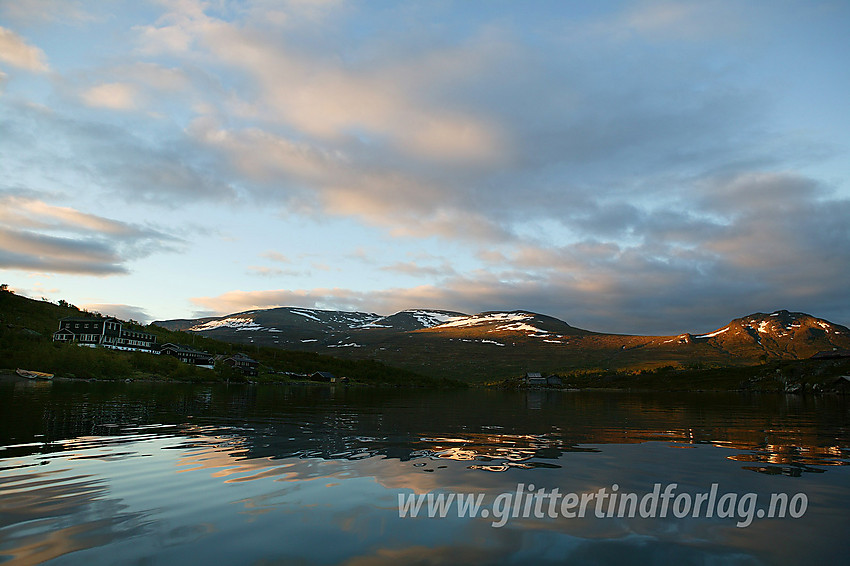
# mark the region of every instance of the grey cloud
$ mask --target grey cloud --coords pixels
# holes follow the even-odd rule
[[[146,324],[152,320],[151,315],[143,308],[131,305],[122,304],[100,303],[91,303],[78,306],[91,312],[98,312],[104,315],[113,316],[122,320],[134,320],[143,324]]]
[[[654,195],[680,195],[683,181],[731,164],[771,161],[764,124],[767,93],[736,87],[731,72],[703,60],[705,46],[690,47],[692,57],[631,48],[642,39],[612,40],[604,29],[595,36],[541,36],[545,49],[524,40],[518,31],[498,18],[499,8],[491,8],[460,39],[447,37],[439,28],[396,37],[393,51],[376,50],[382,39],[353,41],[344,34],[332,34],[326,44],[297,45],[298,28],[283,36],[269,31],[276,22],[242,21],[243,28],[194,13],[164,19],[175,26],[161,31],[198,39],[187,52],[172,47],[182,66],[164,67],[141,61],[116,67],[121,77],[142,79],[154,85],[201,91],[200,85],[227,84],[232,69],[252,79],[229,93],[223,85],[208,91],[205,117],[183,132],[171,132],[171,146],[157,147],[109,126],[51,118],[43,128],[63,135],[80,149],[58,161],[89,164],[82,173],[103,187],[159,203],[162,197],[219,200],[245,196],[261,205],[268,202],[303,212],[356,216],[394,233],[412,236],[433,235],[473,241],[516,238],[512,223],[565,218],[578,229],[607,226],[616,235],[614,208],[639,217],[639,203]],[[420,133],[419,120],[450,124],[460,120],[493,126],[493,137],[505,137],[496,159],[480,160],[474,156],[410,151],[397,141]],[[331,113],[351,111],[345,93],[369,98],[387,90],[397,106],[385,116],[367,107],[363,125],[356,124],[358,113],[329,118],[314,110],[316,125],[277,105],[297,88],[318,88],[325,81],[342,89],[341,98],[313,102]],[[251,118],[251,127],[238,126],[240,119],[212,121],[216,107]],[[640,11],[640,30],[653,21],[651,15]],[[288,68],[304,79],[302,87],[283,71]],[[473,214],[476,222],[461,228],[458,221]],[[205,58],[215,62],[198,71],[197,63]],[[690,13],[675,16],[690,22]]]
[[[704,209],[732,215],[756,211],[771,212],[780,212],[784,209],[792,209],[828,195],[826,189],[813,179],[797,174],[753,171],[740,173],[736,175],[710,178],[702,182],[699,187],[700,193],[696,202]]]
[[[143,200],[170,206],[176,201],[195,199],[218,201],[236,199],[236,191],[226,182],[218,180],[216,160],[189,143],[179,134],[170,141],[151,142],[125,128],[80,118],[71,118],[55,111],[12,102],[0,107],[6,133],[0,140],[0,151],[9,156],[0,167],[13,179],[12,170],[24,169],[50,179],[72,179],[81,186],[92,187],[135,201]],[[67,187],[75,191],[81,187]]]
[[[97,261],[107,263],[116,261],[117,257],[112,250],[105,242],[88,239],[77,239],[39,234],[26,231],[17,231],[0,228],[0,245],[7,250],[15,250],[27,254],[64,257],[71,261],[87,258]]]
[[[48,253],[36,255],[15,253],[0,247],[0,266],[4,269],[18,269],[37,272],[81,274],[102,276],[128,273],[127,269],[115,260],[111,261],[98,258],[89,259],[78,252],[76,258],[72,258],[52,256]]]
[[[4,225],[0,230],[0,268],[29,270],[33,271],[101,275],[125,274],[129,272],[127,262],[158,252],[176,250],[181,244],[180,240],[150,227],[124,223],[62,207],[53,206],[30,196],[24,197],[0,191],[0,218]]]
[[[602,239],[590,239],[559,247],[548,245],[503,246],[481,255],[483,260],[493,260],[488,269],[475,273],[453,274],[435,285],[357,292],[345,289],[318,289],[293,291],[235,292],[195,300],[197,304],[225,313],[274,304],[365,310],[388,313],[407,308],[443,308],[466,312],[525,309],[557,316],[574,325],[597,331],[671,335],[714,330],[736,317],[757,311],[768,312],[782,308],[807,312],[844,324],[850,320],[850,308],[846,300],[846,281],[850,280],[850,201],[843,199],[806,200],[805,193],[795,208],[769,208],[756,199],[723,222],[674,211],[658,211],[633,223],[637,243],[627,246]],[[797,179],[791,186],[811,186],[812,182]]]

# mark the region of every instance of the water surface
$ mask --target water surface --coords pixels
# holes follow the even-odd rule
[[[850,495],[850,406],[844,398],[750,394],[675,394],[525,391],[442,391],[343,387],[205,386],[141,383],[32,382],[8,379],[0,384],[0,562],[70,564],[374,564],[681,563],[786,564],[835,562],[847,557]],[[518,517],[495,529],[492,517],[399,518],[398,495],[484,493],[488,502],[520,485],[586,494],[616,484],[621,492],[650,493],[655,483],[676,483],[679,492],[703,493],[715,482],[721,492],[756,493],[762,502],[772,493],[805,494],[809,504],[803,516],[755,520],[741,529],[736,518],[701,517]]]

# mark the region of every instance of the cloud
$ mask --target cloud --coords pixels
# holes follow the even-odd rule
[[[0,267],[7,269],[17,269],[29,271],[99,275],[127,274],[128,270],[121,264],[121,260],[115,252],[107,243],[89,238],[70,238],[36,234],[0,228]]]
[[[691,41],[722,37],[738,31],[742,28],[740,6],[725,0],[717,0],[700,2],[644,0],[636,3],[634,7],[624,13],[617,26],[620,30],[628,30],[653,40],[680,40]]]
[[[91,214],[81,212],[69,207],[51,205],[32,197],[0,193],[0,202],[5,206],[0,212],[0,220],[9,225],[13,225],[20,228],[61,230],[75,232],[98,232],[118,238],[137,236],[145,232],[137,227]]]
[[[214,200],[242,198],[255,203],[277,205],[297,214],[348,216],[382,228],[391,236],[483,242],[521,240],[530,225],[551,221],[579,234],[606,213],[605,226],[641,220],[641,201],[659,194],[680,195],[677,182],[738,159],[767,159],[761,134],[745,137],[762,119],[761,93],[746,89],[714,88],[728,79],[708,64],[685,65],[598,35],[595,52],[586,50],[586,39],[540,37],[546,48],[525,42],[518,30],[486,12],[459,36],[419,29],[400,12],[389,15],[416,32],[391,34],[392,50],[385,50],[387,38],[364,39],[343,33],[351,7],[278,4],[274,18],[261,17],[270,7],[264,3],[239,11],[220,10],[213,5],[189,0],[168,6],[153,24],[134,28],[139,47],[135,60],[115,65],[82,91],[87,103],[119,110],[157,108],[183,120],[193,115],[186,129],[159,146],[100,124],[39,117],[45,128],[65,138],[74,151],[59,161],[87,164],[104,186],[150,202],[161,202],[160,196]],[[629,25],[646,27],[652,18],[677,25],[694,19],[694,8],[659,7],[657,3],[636,7]],[[157,103],[167,91],[182,112]],[[635,198],[634,183],[643,182],[641,197]],[[610,20],[623,27],[623,14],[615,14]],[[625,49],[630,60],[619,62]],[[607,76],[618,76],[613,87]]]
[[[758,311],[767,312],[783,308],[806,312],[844,324],[850,319],[845,283],[850,277],[850,232],[845,219],[850,216],[850,200],[833,197],[811,180],[794,175],[749,173],[699,184],[714,189],[696,198],[714,198],[717,216],[709,221],[674,209],[639,213],[631,224],[633,242],[630,246],[591,238],[565,245],[537,244],[508,245],[480,254],[487,268],[465,273],[451,273],[436,285],[356,291],[344,288],[229,292],[218,296],[193,298],[194,304],[221,314],[256,308],[287,306],[373,311],[386,314],[409,308],[438,308],[468,312],[525,309],[558,317],[573,325],[596,331],[670,335],[714,330],[734,318]],[[411,262],[391,265],[383,269],[425,276],[441,275],[440,271]],[[795,206],[779,206],[764,195],[793,193]]]
[[[90,303],[88,304],[79,305],[80,308],[93,312],[98,312],[107,316],[113,316],[124,321],[133,320],[145,324],[149,323],[152,319],[151,315],[143,308],[135,306],[122,304],[100,303]]]
[[[0,119],[4,121],[5,135],[0,137],[0,151],[9,156],[0,163],[0,171],[8,171],[9,179],[15,179],[18,171],[26,171],[29,178],[36,176],[46,179],[51,186],[54,179],[61,179],[65,187],[115,194],[131,202],[170,203],[200,200],[211,202],[236,200],[236,192],[227,175],[222,174],[216,160],[183,138],[182,133],[169,137],[146,137],[144,127],[138,130],[82,117],[72,117],[44,107],[8,101],[0,110]]]
[[[27,44],[25,40],[11,30],[0,27],[0,61],[2,61],[22,69],[35,72],[47,72],[49,69],[44,52],[37,47]]]
[[[447,238],[502,239],[508,237],[507,231],[495,221],[461,208],[452,183],[389,168],[374,167],[353,159],[343,151],[325,149],[319,144],[302,141],[297,142],[255,128],[238,131],[221,130],[208,120],[197,120],[189,130],[197,141],[215,151],[243,177],[257,182],[253,194],[260,200],[270,200],[283,203],[291,210],[314,215],[328,214],[358,217],[368,223],[386,228],[394,236],[426,237],[437,234]]]
[[[399,262],[381,267],[380,270],[384,271],[393,272],[415,277],[446,277],[454,275],[456,271],[448,262],[444,262],[441,266],[433,266],[423,265],[413,261],[407,262]]]
[[[338,289],[238,292],[196,299],[197,305],[223,312],[275,304],[387,311],[431,307],[469,311],[518,308],[539,310],[596,330],[674,333],[711,327],[758,309],[790,308],[839,317],[849,316],[840,299],[849,239],[839,220],[849,201],[830,195],[817,181],[787,169],[786,163],[813,159],[807,140],[769,130],[772,93],[739,80],[735,67],[713,65],[717,44],[700,42],[720,33],[723,18],[742,23],[734,7],[722,1],[706,8],[696,3],[643,2],[574,37],[560,37],[539,52],[502,26],[492,35],[478,28],[461,40],[418,36],[419,43],[396,40],[397,51],[375,57],[368,41],[354,45],[346,58],[330,57],[320,46],[305,50],[245,23],[223,22],[199,10],[183,16],[178,27],[193,38],[190,49],[251,78],[253,88],[233,107],[254,125],[238,128],[210,115],[195,121],[188,132],[254,185],[253,195],[303,214],[351,216],[384,229],[391,237],[434,238],[470,245],[487,267],[480,272],[454,273],[438,286],[379,289],[369,293]],[[382,270],[434,277],[438,270],[412,263],[387,266]],[[688,57],[646,47],[659,41],[680,42]],[[445,156],[429,151],[427,139],[449,122],[446,136],[434,134],[434,145],[447,148]],[[435,130],[419,128],[423,115],[434,119]],[[472,123],[470,139],[456,132]],[[445,138],[459,138],[459,148]]]
[[[358,294],[349,290],[341,289],[287,290],[280,289],[264,291],[243,291],[239,290],[231,291],[215,297],[200,297],[192,298],[191,302],[199,307],[218,314],[224,314],[260,308],[271,308],[281,306],[296,306],[308,308],[338,308],[344,310],[358,310],[363,300]]]
[[[192,145],[217,156],[220,176],[238,184],[255,202],[276,204],[298,214],[349,216],[385,229],[389,235],[413,238],[437,237],[474,242],[521,240],[531,224],[554,221],[577,235],[589,227],[609,226],[611,238],[628,235],[616,222],[638,223],[646,213],[642,200],[679,198],[695,177],[723,168],[733,171],[779,161],[777,146],[762,129],[768,92],[734,85],[729,71],[694,57],[685,61],[644,49],[644,35],[611,39],[610,33],[593,28],[581,37],[540,37],[545,49],[523,40],[517,29],[486,13],[460,37],[434,33],[392,34],[393,50],[384,50],[386,39],[353,39],[341,30],[345,18],[320,9],[321,17],[304,19],[297,6],[285,5],[279,13],[293,16],[265,20],[256,16],[266,5],[242,13],[230,22],[204,3],[184,2],[164,13],[153,25],[136,28],[142,52],[173,57],[187,66],[201,65],[222,84],[211,100],[186,129]],[[651,35],[661,29],[684,29],[707,18],[698,4],[644,3],[628,11],[607,16],[611,27],[640,29]]]
[[[131,110],[137,107],[135,100],[138,95],[134,86],[127,83],[106,83],[94,86],[82,93],[82,99],[87,105],[97,107],[107,108],[117,110]]]
[[[85,10],[81,1],[77,0],[16,0],[14,1],[0,3],[0,13],[10,20],[27,24],[56,21],[63,22],[84,22],[93,20],[94,16]]]
[[[287,276],[303,275],[306,272],[292,269],[286,269],[286,270],[278,268],[265,266],[248,266],[247,270],[247,274],[264,277]]]
[[[403,67],[396,62],[369,68],[352,67],[332,58],[310,55],[281,41],[279,31],[247,23],[228,22],[208,14],[200,3],[184,2],[162,17],[156,25],[139,28],[142,50],[146,53],[167,51],[174,55],[202,54],[247,76],[256,86],[257,98],[239,104],[240,111],[282,123],[314,138],[334,141],[358,132],[378,143],[391,145],[397,150],[439,161],[480,160],[489,163],[501,156],[500,135],[495,126],[462,109],[454,110],[443,101],[438,106],[418,96],[426,82],[433,89],[436,83],[460,80],[472,69],[461,68],[460,60],[469,61],[468,51],[431,52],[422,61],[405,61]],[[498,52],[488,55],[495,64]]]
[[[284,272],[280,269],[276,268],[272,268],[264,266],[249,266],[247,269],[248,273],[256,275],[265,276],[281,275]]]
[[[109,66],[67,74],[59,85],[64,91],[69,91],[88,107],[127,111],[138,111],[144,116],[162,118],[177,105],[194,107],[197,112],[205,104],[204,100],[208,98],[220,88],[215,79],[197,67],[182,68],[144,61],[135,61],[117,58],[116,63]]]
[[[268,251],[261,254],[261,257],[277,262],[284,263],[291,263],[292,260],[287,256],[278,252],[274,251]]]
[[[66,273],[104,276],[129,273],[127,262],[158,252],[173,250],[179,242],[176,238],[150,228],[123,223],[83,212],[67,207],[58,207],[33,198],[0,192],[0,219],[3,225],[0,229],[0,268],[52,273]]]

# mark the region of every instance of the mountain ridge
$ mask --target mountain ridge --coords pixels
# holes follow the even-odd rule
[[[803,359],[825,350],[850,348],[850,328],[805,313],[780,310],[769,313],[755,313],[734,319],[712,332],[657,336],[601,333],[575,327],[557,318],[525,310],[491,311],[471,315],[460,312],[436,309],[407,309],[390,315],[293,307],[276,307],[272,309],[256,309],[219,317],[157,321],[153,323],[174,330],[184,330],[231,342],[322,352],[362,359],[376,359],[385,363],[434,375],[472,376],[477,379],[510,375],[527,371],[557,371],[591,369],[620,369],[699,365],[748,365],[775,359]]]

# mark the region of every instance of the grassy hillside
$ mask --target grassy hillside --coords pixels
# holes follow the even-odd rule
[[[595,334],[573,336],[554,343],[516,333],[495,331],[482,333],[474,329],[431,330],[401,334],[392,334],[370,343],[361,338],[362,348],[339,349],[339,355],[354,359],[374,358],[391,365],[434,376],[442,375],[471,382],[487,382],[531,372],[555,373],[588,372],[609,373],[618,371],[628,373],[668,366],[679,368],[753,366],[763,362],[762,352],[752,355],[721,349],[707,342],[683,344],[675,337],[653,337]]]
[[[606,371],[592,370],[553,374],[561,378],[563,387],[581,389],[595,388],[633,390],[678,391],[729,391],[788,392],[800,393],[825,392],[836,390],[847,391],[835,382],[839,376],[850,375],[850,359],[833,359],[779,360],[757,365],[720,367],[695,367],[683,368],[670,365],[651,369]],[[525,380],[518,375],[504,380],[489,382],[490,386],[513,388],[525,387]]]
[[[215,381],[234,376],[223,371],[216,371],[184,364],[169,356],[161,356],[140,352],[122,352],[99,348],[90,348],[52,342],[52,334],[58,327],[59,319],[70,316],[82,316],[88,314],[71,305],[33,300],[0,290],[0,369],[13,370],[18,367],[54,373],[58,376],[103,379],[152,378],[194,381]],[[286,351],[274,348],[233,345],[193,334],[172,331],[153,325],[144,326],[127,325],[155,335],[159,344],[170,342],[179,343],[214,354],[246,353],[261,363],[259,381],[287,380],[280,372],[307,374],[317,371],[327,371],[360,383],[425,386],[452,385],[451,381],[426,377],[408,370],[393,368],[372,360],[346,360],[310,352]]]

